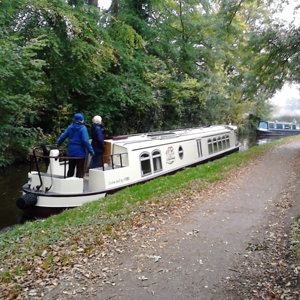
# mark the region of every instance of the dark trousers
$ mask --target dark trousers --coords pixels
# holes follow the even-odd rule
[[[103,153],[96,152],[94,156],[91,159],[90,165],[89,167],[90,169],[95,168],[97,168],[103,166]]]
[[[70,159],[69,162],[69,169],[67,175],[67,177],[72,177],[74,174],[75,168],[76,166],[76,177],[83,178],[84,176],[84,168],[85,158],[81,158],[83,159]]]

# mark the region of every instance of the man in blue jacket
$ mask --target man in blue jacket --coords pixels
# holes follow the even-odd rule
[[[97,115],[93,117],[92,122],[93,122],[92,127],[91,133],[92,143],[91,143],[93,148],[95,152],[95,154],[92,158],[90,165],[90,168],[96,168],[102,166],[103,166],[103,154],[105,145],[104,142],[104,137],[102,128],[103,128],[102,124],[102,120],[101,116]]]
[[[83,178],[84,176],[84,164],[86,156],[86,149],[93,157],[94,151],[92,147],[89,142],[89,137],[88,132],[86,126],[82,123],[84,123],[84,119],[83,114],[77,113],[74,116],[74,120],[72,124],[62,133],[57,142],[58,146],[63,143],[66,138],[69,138],[68,149],[68,157],[76,157],[76,159],[69,159],[69,169],[67,175],[69,177],[73,177],[75,169],[76,166],[76,177]]]

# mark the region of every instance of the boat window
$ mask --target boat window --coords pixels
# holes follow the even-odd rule
[[[200,140],[196,140],[197,144],[198,157],[202,157],[202,149],[201,140],[199,139]],[[210,152],[210,149],[209,150]]]
[[[269,123],[269,127],[270,129],[274,129],[275,128],[275,124],[273,123]]]
[[[152,173],[150,160],[150,156],[149,153],[144,153],[140,156],[141,166],[142,176],[148,175]]]
[[[284,129],[290,129],[290,125],[288,124],[284,124]]]
[[[222,148],[225,149],[226,149],[226,137],[224,134],[222,137]]]
[[[262,120],[259,124],[259,128],[266,129],[268,129],[268,123],[263,121]]]
[[[276,124],[276,129],[283,129],[283,124]]]
[[[229,135],[226,135],[226,147],[229,148],[230,148],[230,142]]]
[[[209,154],[212,154],[213,152],[212,140],[210,139],[208,139],[208,148]]]
[[[214,152],[218,152],[218,148],[217,139],[215,138],[213,138],[213,148]]]
[[[182,146],[179,146],[178,150],[179,158],[182,159],[183,159],[184,152]]]
[[[218,137],[218,147],[219,151],[221,151],[223,147],[222,148],[222,144],[221,137]]]
[[[157,172],[162,170],[162,169],[161,152],[158,150],[154,150],[152,153],[152,159],[154,172]]]
[[[296,129],[296,125],[292,125],[292,129],[295,130]]]

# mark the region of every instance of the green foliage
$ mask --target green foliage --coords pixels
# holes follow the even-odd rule
[[[60,130],[69,120],[66,116],[75,113],[70,109],[74,106],[76,110],[82,107],[82,97],[90,93],[90,89],[95,83],[100,74],[109,66],[113,56],[111,49],[106,44],[106,35],[102,28],[97,25],[99,16],[94,8],[86,6],[72,7],[61,1],[18,1],[18,5],[13,5],[5,1],[1,3],[4,11],[0,16],[1,23],[7,24],[0,36],[1,47],[0,56],[0,96],[2,117],[0,123],[1,132],[0,153],[0,165],[5,165],[20,157],[26,157],[26,153],[31,146],[41,140],[41,128],[45,133],[58,134]]]
[[[93,114],[102,114],[107,135],[131,133],[217,123],[233,123],[245,128],[255,120],[268,116],[270,108],[266,100],[287,80],[299,81],[299,30],[292,28],[286,29],[271,19],[270,5],[277,0],[214,1],[210,0],[138,0],[113,0],[110,11],[104,12],[95,7],[96,1],[90,0],[47,1],[43,0],[1,0],[0,5],[0,95],[2,118],[0,122],[0,166],[9,163],[19,156],[23,156],[30,146],[41,139],[54,140],[69,123],[73,112],[83,112],[89,124]]]
[[[38,119],[37,112],[44,104],[43,96],[46,90],[42,68],[46,63],[42,60],[38,59],[34,52],[45,47],[46,41],[45,37],[34,38],[19,46],[20,37],[14,36],[7,36],[0,33],[0,42],[1,46],[0,57],[0,104],[1,110],[0,129],[0,167],[12,162],[17,158],[23,157],[30,145],[31,147],[40,132],[39,127],[31,128],[32,124]]]

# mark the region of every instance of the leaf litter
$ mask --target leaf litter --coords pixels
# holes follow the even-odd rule
[[[66,290],[61,291],[56,299],[70,299],[77,294],[88,293],[93,296],[97,292],[93,285],[96,281],[98,289],[106,285],[115,286],[118,279],[118,266],[115,265],[117,256],[128,249],[134,243],[140,243],[140,237],[146,234],[148,239],[160,234],[161,226],[171,219],[179,219],[193,209],[194,202],[199,200],[199,191],[183,191],[174,198],[173,195],[164,195],[159,201],[147,202],[140,206],[126,218],[121,218],[111,226],[109,234],[104,232],[102,224],[94,224],[87,226],[83,226],[75,231],[69,230],[66,235],[66,239],[49,245],[38,253],[27,257],[15,256],[14,260],[10,260],[9,253],[1,265],[2,278],[0,286],[0,297],[7,299],[40,299],[47,295],[51,295],[52,290],[59,289],[61,281],[68,282]],[[289,249],[286,230],[278,218],[284,218],[286,210],[292,205],[290,193],[285,193],[280,202],[274,205],[273,216],[278,223],[270,222],[266,239],[256,244],[250,244],[243,260],[224,281],[224,288],[230,292],[238,293],[241,299],[299,299],[299,291],[294,289],[298,284],[300,269],[294,260],[292,253]],[[208,201],[216,192],[225,193],[223,184],[212,183],[205,192],[201,191],[201,201]],[[26,237],[20,236],[13,245],[11,252],[15,252],[13,247],[22,247],[17,251],[22,252],[22,248],[26,249]],[[228,188],[233,184],[232,178],[237,177],[244,172],[247,166],[243,166],[226,180]],[[148,257],[156,262],[162,259],[159,254],[154,254]],[[148,277],[142,273],[136,280],[143,281],[148,281]],[[198,228],[185,234],[191,237],[198,234]],[[4,277],[5,270],[15,270],[14,274],[8,272]],[[15,266],[22,270],[19,276]],[[199,258],[198,263],[202,265],[203,261]],[[169,272],[162,269],[161,272]]]

